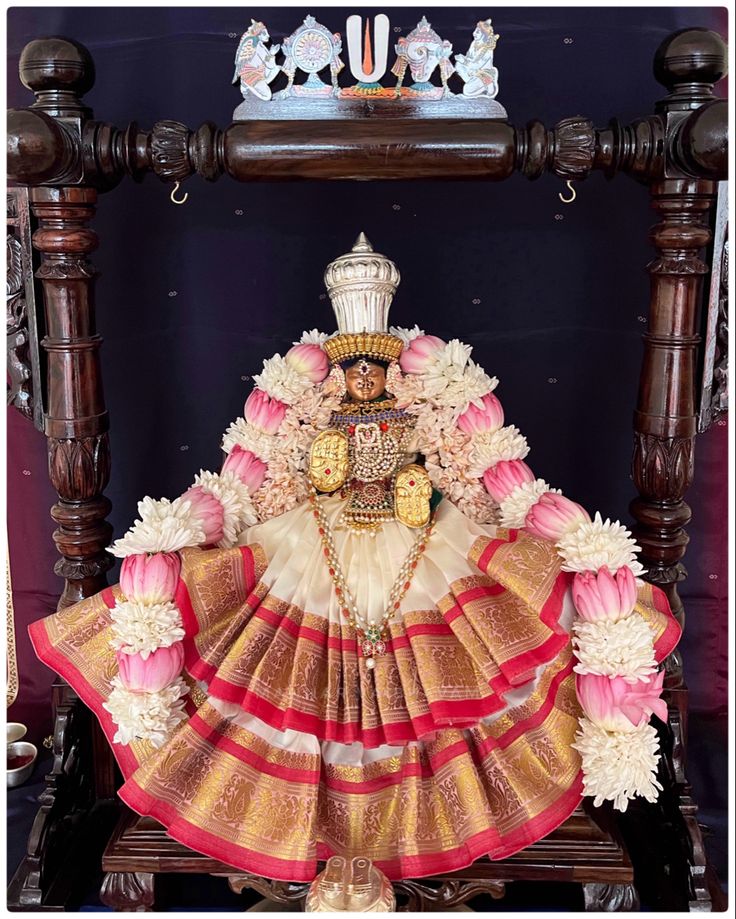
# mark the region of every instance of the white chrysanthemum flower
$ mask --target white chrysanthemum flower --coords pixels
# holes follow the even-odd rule
[[[523,459],[529,454],[529,448],[526,439],[514,425],[508,425],[491,432],[484,432],[474,435],[468,473],[476,477],[481,477],[487,469],[500,461]]]
[[[631,537],[631,533],[619,522],[603,521],[598,511],[591,522],[582,522],[573,529],[563,535],[556,545],[563,560],[563,570],[578,572],[589,570],[596,571],[603,566],[607,566],[611,572],[627,564],[635,576],[642,575],[645,571],[634,555],[642,550]]]
[[[257,458],[266,463],[270,461],[275,447],[277,435],[266,433],[248,422],[243,417],[239,417],[229,425],[223,437],[222,448],[226,453],[230,453],[235,445],[239,446],[243,449],[251,451]]]
[[[311,330],[303,332],[299,341],[293,342],[294,346],[301,344],[315,344],[322,347],[328,337],[328,333],[320,332],[316,328]]]
[[[163,745],[179,723],[187,719],[183,698],[189,691],[188,686],[181,677],[161,691],[151,693],[130,691],[124,687],[119,677],[115,675],[111,682],[114,687],[103,706],[110,714],[118,729],[113,738],[114,743],[126,745],[137,739],[149,741],[153,747],[157,748]]]
[[[578,619],[573,624],[573,648],[578,661],[574,668],[575,672],[603,675],[611,677],[620,676],[630,682],[645,681],[657,668],[653,644],[654,634],[648,623],[636,612],[624,618],[616,621],[605,619],[592,622]]]
[[[264,361],[264,370],[259,374],[253,376],[254,384],[269,396],[289,405],[296,401],[302,393],[313,385],[307,376],[301,374],[290,365],[283,356],[276,354],[271,358]]]
[[[614,808],[622,812],[627,809],[628,801],[638,795],[650,802],[656,801],[662,786],[655,777],[659,757],[659,744],[655,728],[647,723],[630,732],[609,732],[583,717],[580,721],[580,730],[571,746],[581,754],[585,794],[594,797],[594,806],[598,807],[606,800],[612,800]]]
[[[107,550],[113,555],[120,558],[135,554],[165,552],[174,552],[188,546],[197,546],[205,540],[205,533],[202,525],[191,511],[191,503],[180,496],[173,501],[163,498],[157,501],[148,496],[138,503],[139,518],[121,539],[115,541]]]
[[[502,527],[520,529],[524,526],[527,514],[531,508],[543,494],[550,492],[561,495],[561,490],[551,488],[544,480],[539,478],[530,482],[525,482],[515,487],[507,497],[500,503],[501,523]]]
[[[112,647],[129,654],[140,653],[143,659],[147,659],[150,653],[161,647],[167,647],[184,638],[185,634],[179,610],[172,601],[152,604],[145,604],[135,600],[117,601],[110,612],[113,636],[110,641]]]
[[[416,338],[424,336],[426,333],[416,325],[411,329],[394,326],[389,327],[389,334],[401,339],[405,346],[407,345]]]
[[[228,548],[236,544],[237,538],[244,528],[257,523],[257,518],[248,488],[234,472],[216,473],[201,470],[195,478],[194,485],[202,487],[204,491],[214,496],[221,504],[224,512],[223,529],[223,539],[216,544],[221,548]]]

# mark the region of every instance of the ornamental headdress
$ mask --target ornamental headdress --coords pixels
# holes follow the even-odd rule
[[[351,251],[337,258],[327,266],[324,279],[337,320],[338,332],[324,342],[324,348],[332,364],[338,364],[361,357],[387,362],[397,360],[403,348],[402,340],[388,333],[388,312],[394,295],[400,281],[400,274],[395,264],[387,257],[374,251],[365,234],[361,231]]]

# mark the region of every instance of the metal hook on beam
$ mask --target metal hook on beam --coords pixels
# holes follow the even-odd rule
[[[174,205],[182,205],[187,202],[188,196],[188,192],[184,193],[182,197],[178,200],[175,196],[181,185],[180,181],[176,181],[175,185],[170,194],[170,199]]]
[[[558,193],[558,196],[561,202],[566,204],[570,204],[576,200],[577,194],[572,184],[572,180],[567,179],[566,184],[567,187],[571,193],[571,197],[567,198],[563,197],[563,193]]]

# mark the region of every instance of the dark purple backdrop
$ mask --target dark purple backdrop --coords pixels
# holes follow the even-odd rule
[[[412,182],[256,184],[186,182],[189,200],[182,208],[169,203],[169,189],[150,176],[139,186],[129,180],[101,198],[94,226],[99,236],[98,326],[105,339],[102,358],[112,443],[111,520],[119,537],[135,517],[135,503],[144,495],[175,497],[201,468],[219,469],[221,433],[237,414],[262,359],[288,347],[304,328],[334,329],[321,278],[325,263],[349,248],[361,228],[378,248],[396,260],[403,277],[390,320],[473,343],[474,357],[501,381],[498,391],[510,422],[517,424],[532,445],[530,462],[537,473],[590,508],[628,521],[632,419],[647,311],[650,211],[646,189],[622,175],[609,183],[598,173],[580,186],[573,206],[559,203],[560,181],[547,175],[533,184],[518,175],[503,183]],[[16,77],[19,54],[27,40],[61,34],[85,43],[95,57],[97,83],[86,98],[97,117],[123,127],[132,119],[147,127],[166,117],[195,127],[207,119],[226,127],[241,95],[230,83],[238,40],[252,16],[265,22],[278,42],[310,12],[331,29],[343,31],[346,15],[361,8],[14,8],[8,11],[8,105],[18,107],[33,101]],[[652,77],[652,55],[668,33],[691,25],[727,31],[722,8],[527,8],[428,7],[431,24],[460,51],[465,51],[475,22],[490,15],[501,38],[496,52],[501,100],[515,125],[537,117],[550,126],[563,117],[582,113],[603,127],[613,115],[624,121],[649,113],[665,92]],[[59,590],[48,509],[54,499],[46,474],[44,437],[11,411],[8,473],[9,533],[22,688],[8,717],[30,722],[32,739],[47,733],[49,672],[33,656],[24,633],[27,623],[53,610]],[[681,588],[689,615],[684,650],[694,713],[723,714],[727,695],[726,608],[726,426],[716,426],[697,441],[695,483],[688,496],[694,512],[687,562],[690,577]],[[394,36],[408,33],[423,11],[418,8],[389,11]]]

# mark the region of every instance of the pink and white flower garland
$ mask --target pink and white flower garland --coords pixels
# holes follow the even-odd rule
[[[656,731],[648,721],[653,714],[666,721],[668,708],[661,697],[664,671],[657,672],[653,631],[636,610],[637,576],[644,572],[636,557],[640,549],[620,522],[603,521],[599,513],[591,520],[586,510],[537,477],[524,461],[530,448],[516,427],[504,424],[504,412],[493,391],[498,383],[470,361],[470,348],[459,342],[448,343],[415,329],[391,329],[406,341],[400,364],[404,374],[392,380],[393,390],[419,418],[418,427],[426,432],[427,466],[434,485],[444,491],[441,481],[455,490],[454,504],[472,479],[480,480],[497,509],[497,522],[508,528],[522,529],[555,543],[566,571],[574,572],[573,599],[578,615],[572,627],[577,695],[584,712],[574,746],[581,755],[585,793],[594,797],[596,805],[611,799],[616,809],[625,810],[630,799],[638,794],[653,802],[661,787],[655,776],[659,758]],[[444,459],[453,460],[462,471],[463,482],[449,474]],[[442,457],[443,445],[454,440],[454,455]]]
[[[306,474],[303,461],[293,461],[318,431],[311,420],[323,425],[331,413],[330,402],[342,396],[344,380],[320,388],[330,368],[321,344],[325,337],[315,331],[308,333],[282,358],[279,354],[264,362],[264,371],[255,378],[258,385],[245,402],[244,416],[230,425],[222,443],[228,455],[219,474],[201,470],[188,490],[175,500],[144,498],[138,505],[139,517],[125,535],[107,550],[123,560],[120,583],[123,596],[111,611],[113,645],[119,668],[105,706],[117,727],[113,742],[125,744],[141,739],[158,748],[185,718],[184,701],[189,689],[182,676],[184,661],[183,640],[185,632],[175,597],[181,566],[180,550],[189,547],[233,547],[244,529],[287,508],[290,494],[302,498],[300,490],[282,479]]]

